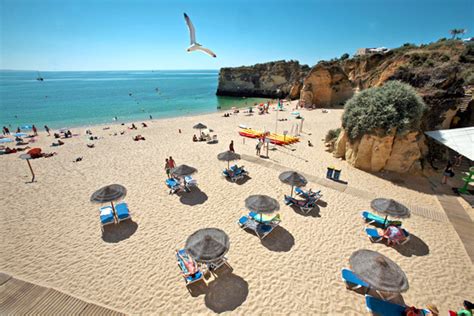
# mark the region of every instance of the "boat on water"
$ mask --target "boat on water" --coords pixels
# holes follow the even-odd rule
[[[41,73],[37,72],[37,76],[36,80],[39,81],[44,81],[44,78],[39,74]]]

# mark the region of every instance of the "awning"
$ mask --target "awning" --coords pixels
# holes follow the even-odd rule
[[[442,130],[430,131],[424,133],[446,146],[474,162],[474,127],[468,127],[466,128],[462,128],[450,129]]]

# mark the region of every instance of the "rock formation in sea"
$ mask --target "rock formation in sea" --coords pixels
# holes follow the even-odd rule
[[[301,88],[303,79],[309,71],[309,66],[305,65],[300,65],[298,61],[282,61],[269,62],[252,66],[246,66],[231,68],[221,68],[219,74],[218,88],[216,94],[219,96],[234,96],[280,98],[289,97],[293,99],[299,98]]]

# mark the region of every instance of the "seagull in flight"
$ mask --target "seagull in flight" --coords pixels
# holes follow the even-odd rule
[[[200,44],[196,42],[195,35],[195,30],[193,25],[189,17],[186,13],[184,13],[184,17],[190,33],[190,44],[192,45],[187,48],[187,52],[192,52],[198,50],[199,50],[215,58],[216,54],[209,49],[204,47]]]

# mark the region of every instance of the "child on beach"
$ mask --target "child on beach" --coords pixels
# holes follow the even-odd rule
[[[234,147],[234,143],[232,139],[231,142],[229,146],[229,151],[234,152],[235,152]]]
[[[175,162],[171,156],[170,156],[168,161],[169,165],[169,168],[172,169],[176,167],[176,166]]]

